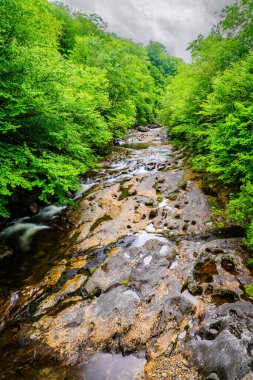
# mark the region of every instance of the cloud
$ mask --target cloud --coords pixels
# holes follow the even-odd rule
[[[102,17],[108,24],[108,30],[117,34],[122,37],[129,38],[135,41],[146,44],[151,40],[155,40],[164,44],[167,48],[168,52],[188,60],[190,55],[186,50],[188,44],[200,34],[207,34],[213,25],[218,21],[220,12],[225,6],[233,3],[233,0],[64,0],[64,3],[69,5],[72,8],[81,10],[87,13],[95,13]]]

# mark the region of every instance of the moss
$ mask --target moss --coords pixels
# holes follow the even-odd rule
[[[246,295],[251,298],[253,298],[253,284],[249,285],[248,284],[245,288]]]
[[[122,280],[122,285],[126,285],[130,282],[128,280]]]
[[[112,219],[109,215],[105,215],[102,217],[97,219],[93,225],[91,226],[90,231],[92,232],[103,222],[112,220]]]
[[[221,221],[215,221],[213,224],[215,229],[224,229],[225,225],[225,223]]]
[[[185,181],[181,182],[178,184],[179,189],[184,190],[186,190],[187,186],[187,182]]]
[[[125,200],[123,199],[128,198],[130,194],[129,193],[130,190],[133,186],[133,184],[132,184],[127,187],[121,186],[120,188],[121,194],[118,198],[118,201]]]
[[[217,207],[213,206],[211,207],[212,211],[212,217],[214,218],[219,218],[217,217],[224,218],[225,218],[225,210],[224,210]]]
[[[156,192],[157,195],[161,195],[161,193],[158,187],[158,183],[155,183],[152,187]]]

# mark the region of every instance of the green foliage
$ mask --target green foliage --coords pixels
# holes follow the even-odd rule
[[[95,36],[106,37],[102,30],[106,27],[102,20],[99,16],[93,15],[88,16],[80,12],[72,12],[69,7],[60,2],[55,2],[53,7],[52,12],[55,17],[59,22],[61,26],[61,32],[59,40],[60,44],[59,49],[60,52],[65,55],[69,55],[73,49],[76,43],[76,36],[88,36],[90,37]]]
[[[247,261],[247,263],[248,267],[252,268],[253,266],[253,258],[249,258]]]
[[[234,5],[226,7],[222,14],[220,22],[205,39],[201,34],[189,47],[192,53],[192,63],[181,66],[178,75],[172,79],[162,99],[162,108],[160,114],[161,121],[167,125],[171,136],[188,146],[193,154],[193,163],[196,169],[207,171],[228,185],[236,189],[228,205],[227,214],[229,220],[243,225],[247,230],[247,244],[253,248],[253,132],[252,128],[253,108],[253,55],[251,51],[253,43],[252,15],[253,5],[252,0],[238,0]]]
[[[66,6],[58,2],[53,4],[45,0],[2,0],[0,4],[0,216],[9,217],[8,203],[24,192],[33,192],[44,202],[57,201],[61,203],[69,202],[66,193],[77,190],[79,183],[79,176],[95,165],[100,156],[108,152],[108,148],[115,136],[124,136],[128,128],[139,123],[147,123],[154,120],[158,97],[155,74],[165,76],[174,74],[176,68],[167,69],[161,74],[161,68],[157,69],[151,63],[147,49],[130,41],[121,39],[105,31],[106,26],[98,15],[88,16],[80,12],[73,12]]]
[[[152,65],[150,69],[153,76],[156,82],[157,86],[163,87],[168,77],[172,77],[176,75],[178,71],[179,66],[183,63],[183,60],[169,55],[166,50],[166,47],[162,44],[158,42],[150,41],[146,48],[150,61]]]
[[[141,123],[146,123],[154,117],[155,88],[153,79],[150,74],[148,68],[148,59],[145,50],[131,42],[113,38],[109,36],[105,39],[98,36],[92,37],[78,37],[76,40],[76,45],[72,52],[71,56],[74,61],[86,66],[98,68],[104,72],[108,80],[109,84],[108,90],[111,107],[105,115],[114,136],[122,136],[131,125]]]
[[[247,285],[245,288],[246,293],[248,297],[253,298],[253,285]]]

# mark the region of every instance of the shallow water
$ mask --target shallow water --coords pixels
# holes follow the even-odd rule
[[[144,244],[148,241],[153,240],[157,240],[161,242],[166,243],[168,242],[168,239],[158,234],[155,234],[144,231],[142,231],[135,235],[135,238],[131,246],[131,248],[138,248],[144,246]]]
[[[146,361],[145,359],[139,358],[133,355],[125,356],[121,354],[98,353],[88,358],[79,368],[75,376],[75,380],[131,380],[135,379],[137,375],[144,375],[144,368]]]
[[[161,352],[167,357],[170,343],[167,333],[171,330],[177,340],[183,343],[189,338],[188,328],[199,328],[204,312],[195,317],[198,309],[237,302],[238,298],[234,292],[218,288],[223,284],[220,271],[226,276],[225,281],[234,281],[240,272],[237,262],[225,257],[215,261],[226,249],[228,238],[241,236],[241,230],[236,228],[219,231],[189,232],[183,229],[185,223],[190,224],[191,220],[188,216],[181,219],[181,213],[195,198],[189,198],[189,190],[182,186],[179,171],[183,171],[176,156],[173,162],[171,146],[164,146],[161,133],[159,147],[154,142],[142,143],[129,142],[121,148],[128,153],[107,164],[83,178],[79,189],[74,196],[78,205],[76,211],[54,205],[43,208],[36,215],[14,220],[0,233],[13,248],[14,254],[0,262],[0,289],[8,301],[3,313],[7,319],[13,311],[14,318],[8,321],[0,352],[4,359],[0,369],[6,370],[9,375],[15,366],[15,378],[38,380],[46,378],[53,380],[137,380],[137,375],[144,375],[145,355],[157,355],[162,342]],[[37,290],[31,301],[26,298],[26,285]],[[217,240],[218,247],[211,248],[204,245]],[[123,214],[125,219],[114,222],[118,212]],[[48,278],[44,288],[43,281],[53,267],[53,275]],[[85,341],[86,318],[88,318],[88,341]],[[75,352],[75,340],[84,339]],[[154,372],[153,378],[161,379],[161,373]],[[81,235],[88,222],[88,234]],[[93,243],[84,249],[82,241]],[[195,229],[200,216],[190,226]],[[22,309],[22,296],[28,306]],[[147,334],[146,341],[142,342],[142,332]],[[204,257],[211,254],[215,263]],[[176,233],[174,237],[168,233],[172,228]],[[184,326],[181,316],[189,319]],[[225,243],[225,248],[220,248],[219,241]],[[197,209],[202,206],[197,197]],[[27,326],[31,326],[32,332],[28,333]],[[190,304],[193,308],[183,309]],[[120,352],[130,354],[124,357]],[[75,212],[77,219],[71,218]],[[20,358],[12,362],[16,355]],[[124,232],[115,236],[119,230]],[[56,323],[55,331],[51,326]],[[75,306],[81,309],[77,313]],[[105,240],[112,233],[112,238]],[[89,312],[92,317],[89,322]]]

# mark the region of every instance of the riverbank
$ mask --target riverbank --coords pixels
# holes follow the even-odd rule
[[[176,151],[167,141],[164,130],[154,127],[131,132],[125,144],[115,149],[115,160],[107,161],[102,168],[85,180],[76,209],[56,210],[43,225],[50,227],[42,229],[31,239],[24,239],[27,225],[14,235],[21,254],[19,265],[24,272],[15,285],[15,262],[3,264],[1,284],[1,318],[2,338],[0,348],[2,359],[0,379],[52,379],[123,380],[152,379],[243,379],[251,370],[253,337],[252,328],[253,306],[245,297],[245,286],[252,283],[252,274],[245,264],[248,256],[241,237],[230,231],[218,230],[211,209],[215,196],[206,194],[185,168],[185,154],[183,150]],[[20,239],[29,243],[29,249],[20,248]],[[41,220],[34,220],[28,224],[41,225]],[[62,211],[66,215],[61,223]]]

